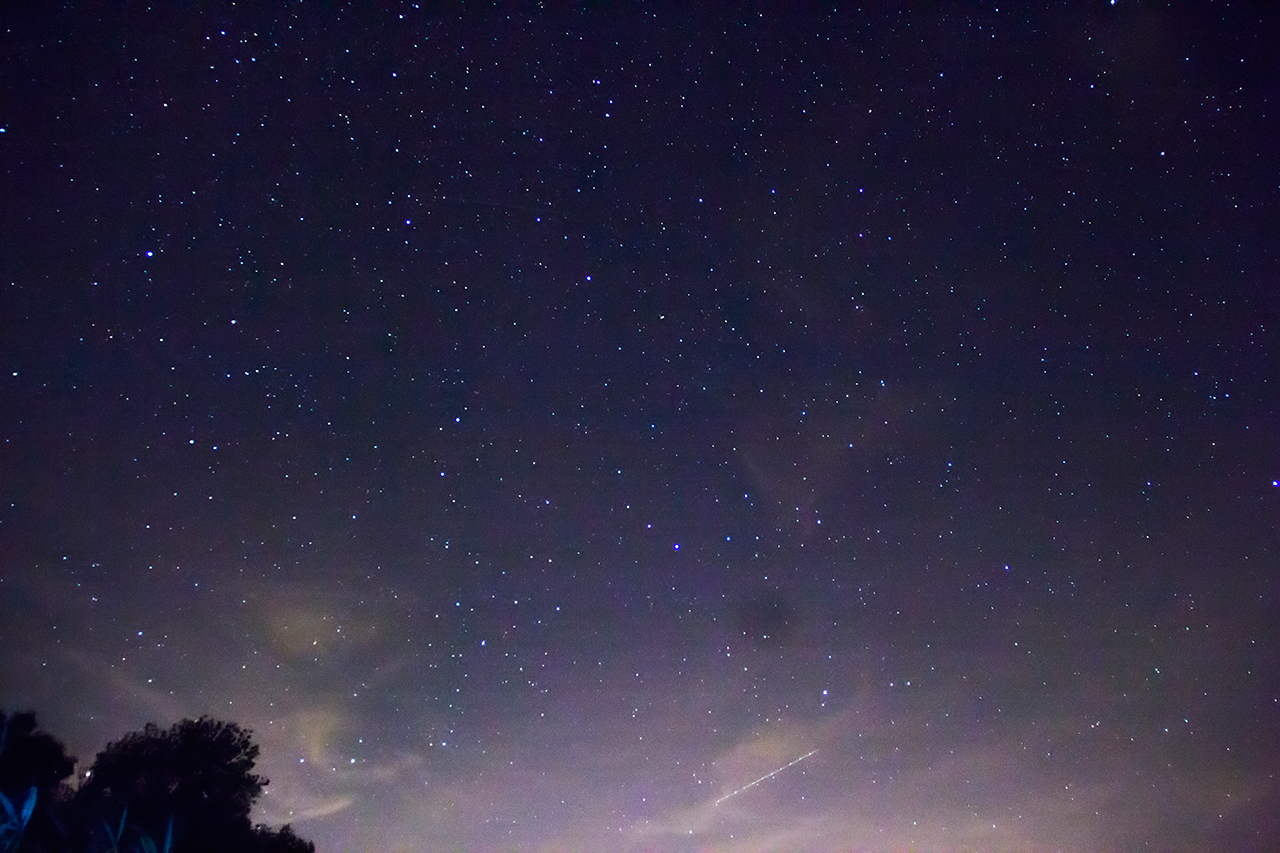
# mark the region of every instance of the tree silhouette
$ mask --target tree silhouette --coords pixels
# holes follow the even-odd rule
[[[65,781],[74,771],[75,759],[67,755],[64,746],[55,738],[39,729],[35,714],[31,712],[8,714],[0,711],[0,793],[4,798],[3,828],[0,832],[0,850],[52,850],[61,846],[66,837],[58,816],[69,799],[70,793]]]
[[[252,850],[255,853],[316,853],[314,844],[297,836],[288,824],[277,830],[259,825],[255,827]]]
[[[34,713],[0,714],[0,853],[315,853],[314,844],[298,837],[288,825],[278,829],[252,824],[249,813],[268,781],[252,772],[259,752],[247,728],[206,717],[184,720],[163,731],[153,723],[106,747],[95,760],[83,783],[74,792],[66,782],[76,765],[57,739],[39,730]]]
[[[298,838],[287,828],[278,831],[250,824],[250,810],[268,780],[252,772],[259,751],[249,731],[233,723],[203,717],[198,720],[184,720],[163,731],[152,723],[114,743],[98,754],[86,780],[75,794],[75,810],[83,844],[92,849],[123,845],[126,838],[147,838],[161,848],[160,839],[172,838],[171,853],[220,853],[231,850],[295,853],[314,851],[314,846]]]

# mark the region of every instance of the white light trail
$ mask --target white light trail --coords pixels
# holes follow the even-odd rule
[[[819,750],[815,749],[784,765],[738,789],[727,794],[715,801],[714,805],[718,806],[726,800],[751,788],[769,779],[796,764],[814,755]]]

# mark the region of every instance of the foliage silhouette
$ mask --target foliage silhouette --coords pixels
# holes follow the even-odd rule
[[[207,717],[181,721],[165,731],[152,723],[100,751],[82,783],[73,793],[65,781],[76,765],[56,739],[38,730],[33,713],[0,716],[0,853],[301,853],[314,853],[314,845],[294,834],[289,826],[277,829],[251,823],[250,812],[268,780],[252,772],[259,752],[246,728]]]
[[[87,778],[76,793],[77,810],[93,826],[129,810],[131,824],[155,837],[163,834],[167,821],[173,816],[180,850],[225,849],[228,844],[243,844],[250,828],[249,813],[266,780],[251,772],[259,752],[249,733],[238,726],[204,717],[198,720],[185,720],[164,731],[150,723],[143,731],[131,733],[98,754]]]
[[[34,712],[8,713],[0,712],[0,791],[3,826],[0,830],[0,851],[58,849],[66,837],[59,816],[70,797],[70,790],[65,781],[74,773],[75,759],[67,755],[64,746],[54,737],[40,730]]]
[[[273,829],[260,825],[256,826],[254,832],[254,843],[252,849],[255,853],[315,853],[315,847],[313,843],[301,838],[295,834],[288,824],[278,829]]]

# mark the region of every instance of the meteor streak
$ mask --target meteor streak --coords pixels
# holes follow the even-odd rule
[[[810,757],[819,750],[814,749],[767,774],[740,788],[729,793],[715,801],[714,805],[718,806],[726,800],[751,788],[769,779],[792,766]]]

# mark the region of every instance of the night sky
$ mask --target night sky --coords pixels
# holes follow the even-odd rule
[[[1123,2],[885,11],[687,10],[676,4],[502,13],[336,4],[84,4],[0,11],[0,708],[29,709],[83,761],[131,729],[208,714],[253,728],[270,784],[257,819],[292,825],[324,851],[534,850],[701,851],[1274,849],[1280,834],[1280,176],[1278,20],[1266,5],[1165,7]]]

